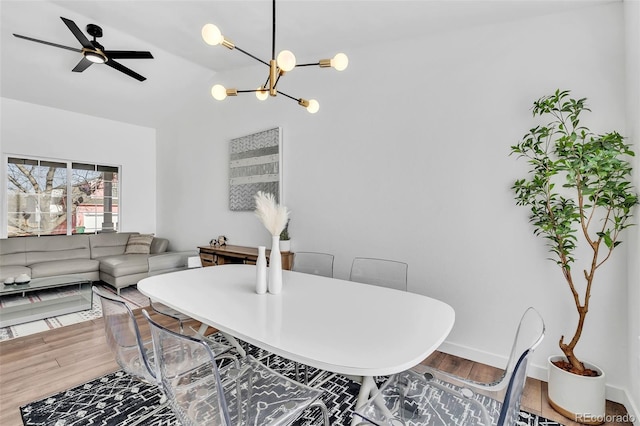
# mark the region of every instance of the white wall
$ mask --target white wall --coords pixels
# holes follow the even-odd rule
[[[348,71],[306,69],[290,73],[281,80],[280,89],[292,95],[319,99],[322,109],[314,117],[283,96],[259,104],[250,94],[218,103],[208,96],[209,85],[217,81],[230,87],[254,87],[264,79],[262,67],[215,77],[202,86],[202,94],[179,120],[158,130],[158,233],[169,236],[175,249],[191,249],[222,233],[234,244],[269,244],[268,234],[252,214],[228,211],[228,145],[230,138],[281,125],[284,137],[284,201],[292,211],[291,229],[294,250],[314,250],[335,253],[335,276],[346,278],[353,256],[385,257],[409,262],[409,290],[441,298],[454,306],[458,322],[443,348],[484,362],[499,363],[508,353],[514,324],[527,305],[537,306],[547,321],[548,337],[535,357],[535,366],[542,367],[547,356],[557,353],[558,336],[572,332],[576,318],[572,302],[559,270],[547,257],[543,241],[532,236],[525,209],[515,206],[510,188],[513,180],[525,174],[526,164],[508,156],[509,149],[531,126],[530,108],[533,100],[558,88],[571,88],[576,96],[587,97],[594,112],[587,117],[587,123],[595,132],[624,128],[624,53],[622,4],[617,3],[549,16],[347,52],[351,60]],[[626,387],[627,344],[626,250],[625,246],[598,275],[587,326],[578,354],[606,369],[613,394],[617,387]]]
[[[640,1],[625,1],[624,6],[626,31],[625,36],[626,43],[627,119],[627,130],[626,135],[636,147],[636,155],[634,163],[634,180],[636,189],[640,187],[640,124]],[[626,404],[628,411],[632,411],[632,406],[636,417],[636,424],[640,424],[640,283],[640,226],[636,226],[631,229],[628,240],[629,247],[628,260],[629,265],[628,284],[628,321],[629,329],[628,333],[629,351],[628,359],[629,365],[629,391],[632,401]],[[640,214],[640,209],[636,208],[636,218]],[[639,224],[640,220],[636,219],[634,223]]]
[[[121,166],[120,206],[121,210],[119,221],[121,231],[134,231],[152,233],[156,231],[156,149],[155,145],[156,131],[152,129],[9,99],[1,98],[0,152],[4,160],[7,155],[26,156],[33,156],[46,159],[59,159]],[[6,189],[7,185],[4,172],[0,176],[0,188],[2,188],[2,205],[6,202]],[[2,236],[6,238],[6,229],[1,229]]]
[[[558,353],[558,338],[573,331],[577,316],[559,268],[547,259],[544,241],[533,236],[525,208],[515,206],[510,185],[527,170],[526,162],[508,156],[509,148],[534,124],[529,111],[534,100],[559,88],[570,88],[577,97],[587,97],[594,112],[584,119],[594,132],[625,128],[624,45],[622,3],[613,3],[528,20],[449,33],[348,52],[351,67],[343,73],[318,69],[295,70],[281,79],[280,89],[294,96],[317,98],[322,108],[314,117],[283,96],[259,104],[251,94],[217,103],[207,95],[211,83],[253,88],[264,80],[263,67],[217,76],[202,86],[202,94],[182,116],[158,130],[158,233],[170,237],[174,249],[191,249],[222,233],[234,244],[268,244],[268,235],[253,214],[228,211],[228,145],[230,138],[281,125],[284,137],[285,204],[292,210],[293,249],[335,253],[335,276],[346,278],[353,256],[385,257],[409,262],[409,290],[443,299],[456,309],[456,325],[443,349],[484,362],[501,363],[508,354],[515,324],[527,305],[539,308],[548,325],[548,336],[534,358],[534,374],[543,378],[546,357]],[[577,353],[607,370],[610,399],[622,400],[619,388],[628,387],[626,271],[627,249],[624,245],[597,276],[586,329]]]

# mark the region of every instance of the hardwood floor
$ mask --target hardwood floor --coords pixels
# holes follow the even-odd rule
[[[6,426],[23,425],[19,410],[20,406],[81,384],[118,369],[116,362],[106,343],[102,319],[98,319],[11,340],[0,343],[0,425]],[[437,352],[425,360],[425,364],[466,377],[476,380],[485,381],[499,377],[500,371],[495,368],[439,352]],[[546,383],[533,379],[528,379],[522,402],[523,408],[528,411],[557,421],[566,425],[579,425],[557,414],[549,405],[546,398]],[[607,415],[623,415],[627,412],[622,405],[607,401]],[[144,338],[148,338],[149,332],[141,313],[141,309],[134,310]],[[155,314],[154,318],[164,324],[172,324],[172,320]],[[605,425],[631,425],[631,423],[605,423]],[[200,324],[194,321],[196,327]]]

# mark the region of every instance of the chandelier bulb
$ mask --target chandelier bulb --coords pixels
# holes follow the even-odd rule
[[[224,86],[220,85],[221,84],[217,84],[213,86],[211,90],[211,94],[213,98],[220,101],[224,100],[227,96],[227,91]]]
[[[264,87],[259,87],[255,93],[256,96],[258,100],[264,101],[265,100],[268,98],[269,94],[268,90]]]
[[[221,32],[217,26],[209,23],[203,26],[201,34],[203,39],[207,44],[212,45],[216,45],[221,44],[224,38],[221,33]]]
[[[291,51],[287,50],[282,50],[278,55],[276,59],[277,64],[279,68],[283,71],[287,72],[293,70],[296,65],[296,60],[295,56]]]
[[[319,109],[319,105],[318,101],[314,99],[310,99],[308,102],[308,106],[306,106],[307,111],[312,114],[315,114]]]
[[[338,71],[342,71],[348,67],[348,58],[346,54],[342,53],[338,53],[332,58],[331,62],[331,66],[335,68]]]

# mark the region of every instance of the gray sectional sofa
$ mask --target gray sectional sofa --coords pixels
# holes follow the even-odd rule
[[[33,278],[48,277],[62,275],[73,275],[93,281],[101,280],[116,288],[119,294],[121,288],[136,284],[140,280],[159,271],[163,273],[186,268],[186,253],[167,253],[168,239],[154,237],[151,243],[149,254],[124,254],[130,235],[139,233],[104,233],[102,234],[79,234],[68,236],[20,237],[0,240],[0,283],[9,277],[15,277],[24,273]]]

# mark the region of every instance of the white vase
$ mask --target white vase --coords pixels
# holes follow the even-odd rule
[[[256,263],[256,293],[261,294],[265,294],[267,290],[267,264],[265,252],[267,248],[264,246],[258,246],[258,257]]]
[[[279,248],[279,235],[272,236],[272,244],[269,261],[269,268],[268,291],[272,294],[279,294],[282,290],[282,265],[281,254]]]
[[[577,375],[564,370],[554,365],[552,361],[566,360],[565,356],[551,356],[548,360],[548,397],[550,405],[557,411],[564,416],[579,423],[596,425],[604,422],[606,411],[606,403],[605,392],[606,378],[603,370],[593,364],[585,363],[585,367],[598,371],[601,375],[594,377]]]

